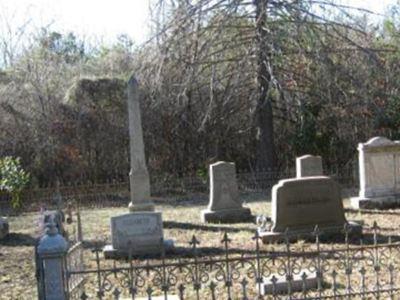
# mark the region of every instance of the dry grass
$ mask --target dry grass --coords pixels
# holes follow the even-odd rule
[[[38,214],[30,213],[9,218],[12,233],[6,240],[0,241],[0,299],[33,299],[37,298],[33,251],[35,231],[37,227]],[[256,229],[256,225],[251,223],[206,225],[200,222],[200,210],[204,209],[204,205],[183,204],[179,205],[170,205],[158,206],[156,210],[163,211],[164,229],[164,235],[166,239],[173,239],[177,247],[188,247],[188,242],[194,234],[201,241],[200,248],[222,248],[221,239],[223,232],[227,231],[232,241],[230,247],[240,249],[254,249],[254,243],[251,239]],[[88,209],[82,210],[82,219],[84,236],[85,240],[110,240],[109,217],[128,212],[126,208],[103,208],[101,209]],[[400,210],[390,210],[381,212],[370,212],[363,214],[351,211],[345,212],[348,220],[362,220],[366,226],[371,226],[375,220],[381,227],[381,237],[385,239],[390,235],[398,235]],[[252,209],[252,213],[269,215],[270,209],[270,202],[260,200],[245,204]],[[364,233],[371,233],[367,228]],[[67,228],[71,231],[71,227]]]

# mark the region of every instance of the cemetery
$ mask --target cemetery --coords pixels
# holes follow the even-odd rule
[[[239,300],[400,299],[400,99],[398,93],[400,61],[400,1],[364,1],[363,7],[352,7],[356,0],[310,1],[281,0],[225,1],[206,0],[83,1],[79,4],[61,0],[27,5],[25,17],[21,16],[24,6],[15,6],[18,1],[4,0],[0,5],[0,299],[79,300],[152,300],[216,299]],[[74,19],[81,29],[103,28],[104,35],[85,36],[58,25]],[[111,40],[108,31],[130,19],[127,29],[149,35],[142,42],[119,30]],[[36,9],[47,11],[51,6],[60,11],[44,22]],[[135,22],[146,16],[149,24]],[[149,6],[145,14],[142,4]]]
[[[2,297],[15,299],[27,291],[40,299],[145,299],[202,299],[208,298],[247,299],[261,297],[268,299],[284,299],[288,296],[303,299],[357,295],[383,297],[393,297],[396,291],[395,272],[400,265],[397,254],[400,249],[396,226],[400,208],[396,208],[397,190],[396,143],[381,137],[376,137],[359,146],[360,198],[347,197],[342,189],[351,187],[336,174],[330,176],[323,169],[323,161],[320,156],[304,155],[296,159],[294,171],[289,174],[260,174],[251,181],[244,180],[252,175],[237,172],[234,162],[219,161],[209,165],[209,179],[203,182],[203,193],[190,193],[192,187],[186,186],[186,192],[191,200],[179,201],[179,197],[152,197],[150,176],[147,170],[142,130],[137,81],[132,76],[127,85],[130,145],[130,163],[129,182],[100,193],[100,186],[94,186],[92,194],[65,192],[58,182],[51,196],[42,200],[40,212],[27,212],[1,219],[0,228],[1,281]],[[121,194],[117,206],[102,202],[113,194]],[[366,201],[377,204],[381,211],[368,209],[372,204],[360,204]],[[86,202],[90,195],[95,202]],[[80,190],[78,185],[68,191]]]

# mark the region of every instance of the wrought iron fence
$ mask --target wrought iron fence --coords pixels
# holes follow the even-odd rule
[[[74,276],[69,279],[66,285],[67,289],[67,296],[71,299],[79,299],[79,291],[83,286],[85,282],[84,267],[84,256],[83,258],[84,253],[83,242],[78,242],[71,247],[68,251],[66,257],[66,270],[75,270],[75,272],[80,272]]]
[[[230,247],[231,241],[226,232],[221,238],[221,248],[213,254],[205,256],[200,242],[194,235],[187,248],[180,251],[180,255],[165,253],[164,248],[160,257],[144,259],[130,256],[126,261],[108,261],[101,259],[101,247],[95,247],[92,251],[95,259],[86,261],[86,268],[73,263],[67,263],[66,276],[70,288],[76,277],[85,277],[85,285],[81,285],[79,292],[74,291],[75,299],[120,299],[121,297],[154,299],[157,295],[164,299],[326,299],[398,299],[400,291],[399,277],[400,263],[400,237],[380,237],[378,227],[375,223],[371,230],[371,236],[367,235],[357,242],[350,238],[348,230],[344,228],[342,239],[327,244],[321,242],[321,233],[317,227],[314,233],[315,240],[310,243],[290,243],[293,232],[286,231],[286,242],[282,244],[263,245],[256,234],[251,242],[251,246],[240,250]],[[75,258],[67,255],[67,261]]]
[[[61,195],[64,203],[71,201],[78,201],[81,206],[97,207],[118,206],[124,206],[128,203],[129,191],[129,181],[124,181],[111,179],[108,182],[99,184],[93,182],[81,184],[66,184],[56,187],[43,188],[26,191],[22,194],[23,210],[38,210],[42,206],[49,208],[56,208],[55,197],[57,194]],[[165,202],[182,202],[189,201],[206,202],[209,189],[209,185],[208,178],[204,178],[197,176],[179,177],[164,175],[166,176],[151,176],[151,192],[154,197]],[[267,170],[254,172],[238,170],[237,175],[237,179],[239,190],[243,195],[250,195],[260,193],[269,193],[270,189],[281,179],[290,178],[295,176],[295,170],[278,171],[280,172]],[[340,167],[333,167],[324,171],[327,175],[332,176],[335,180],[341,184],[342,188],[356,188],[358,184],[357,165],[353,163],[348,165]],[[10,195],[4,193],[0,195],[0,208],[4,211],[8,210],[10,201],[9,200]]]

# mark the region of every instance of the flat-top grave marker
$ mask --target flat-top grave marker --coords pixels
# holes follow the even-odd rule
[[[359,155],[359,171],[360,185],[359,196],[351,199],[351,205],[355,208],[368,208],[372,209],[377,208],[387,208],[399,206],[400,202],[400,141],[392,141],[383,137],[374,137],[364,144],[360,143],[358,147]]]
[[[221,161],[214,164],[210,165],[209,169],[210,179],[210,201],[207,209],[201,212],[201,218],[203,222],[223,223],[236,222],[245,222],[252,219],[251,213],[249,208],[243,208],[240,200],[236,177],[236,171],[235,164],[230,162],[223,162]]]
[[[296,177],[301,178],[299,177],[317,176],[321,176],[323,175],[322,162],[322,158],[319,156],[307,155],[303,155],[305,156],[297,157],[296,160]]]
[[[135,213],[129,213],[111,218],[111,235],[112,245],[105,246],[104,253],[107,258],[115,258],[127,256],[130,254],[134,256],[137,255],[144,255],[161,254],[163,246],[163,229],[161,213],[159,212],[137,212]]]

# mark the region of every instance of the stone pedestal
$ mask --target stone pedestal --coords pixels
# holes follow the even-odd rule
[[[202,211],[200,216],[202,222],[219,223],[232,223],[253,221],[253,218],[249,208],[244,208],[239,198],[239,193],[237,184],[235,164],[228,162],[218,162],[209,166],[210,181],[210,201],[207,209]]]
[[[258,229],[258,234],[260,238],[264,244],[275,243],[280,243],[285,242],[287,238],[290,242],[294,242],[300,239],[315,241],[315,235],[313,230],[310,225],[310,227],[303,229],[296,229],[290,230],[286,233],[282,232],[262,231],[261,229]],[[324,241],[332,239],[340,239],[345,236],[344,231],[344,224],[340,225],[334,226],[321,226],[319,235],[320,240]],[[362,225],[355,222],[349,221],[347,223],[348,233],[350,238],[355,237],[360,237],[362,234]]]
[[[254,218],[251,213],[250,209],[242,207],[242,208],[222,210],[213,211],[206,209],[201,212],[201,221],[208,223],[227,223],[244,222],[248,222],[254,220]]]
[[[350,203],[353,208],[356,209],[385,209],[396,208],[400,207],[400,195],[390,195],[392,196],[378,197],[373,197],[369,198],[361,197],[354,197],[350,199]]]
[[[128,207],[130,212],[141,211],[154,211],[155,209],[154,203],[151,201],[150,190],[150,184],[148,172],[146,168],[142,167],[134,172],[131,171],[129,175],[130,177],[130,193],[131,201]]]
[[[174,245],[174,241],[170,239],[162,241],[157,247],[149,248],[145,251],[133,251],[130,253],[129,249],[116,249],[111,245],[106,245],[103,249],[104,259],[115,259],[117,260],[122,259],[128,259],[130,255],[133,257],[159,257],[162,253],[162,248],[165,252],[165,254],[175,251]]]

